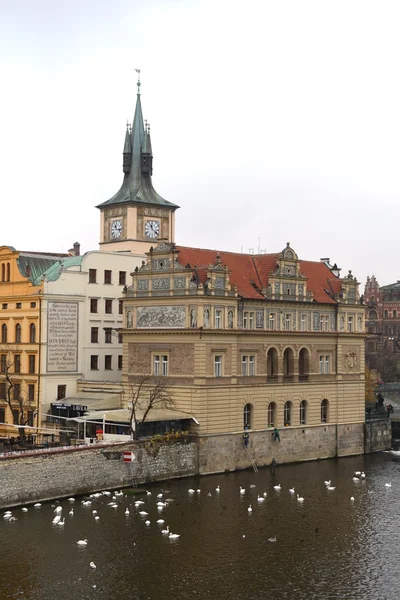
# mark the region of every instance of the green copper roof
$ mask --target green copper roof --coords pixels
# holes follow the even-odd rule
[[[131,165],[130,172],[125,174],[122,185],[118,192],[110,199],[98,205],[97,208],[103,208],[112,205],[131,203],[140,204],[164,206],[175,209],[180,207],[166,200],[162,197],[154,190],[150,173],[142,173],[141,156],[142,152],[146,151],[151,153],[151,144],[149,134],[145,131],[141,105],[140,95],[138,93],[132,130],[129,134],[129,138],[131,151]],[[124,153],[129,147],[128,140],[126,135],[124,147]]]
[[[395,283],[380,287],[380,290],[383,291],[399,291],[400,289],[400,281],[398,281]]]
[[[21,274],[25,277],[27,277],[32,281],[33,285],[40,285],[40,283],[43,273],[53,265],[62,259],[64,255],[56,254],[50,254],[30,252],[20,252],[17,262],[18,268]]]
[[[62,259],[55,263],[46,270],[42,275],[46,281],[55,281],[59,278],[62,271],[70,267],[76,266],[80,266],[82,263],[83,256],[72,256]]]

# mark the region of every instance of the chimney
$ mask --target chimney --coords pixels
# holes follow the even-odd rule
[[[75,256],[80,256],[80,244],[79,242],[75,242],[73,245],[73,249],[74,249]]]

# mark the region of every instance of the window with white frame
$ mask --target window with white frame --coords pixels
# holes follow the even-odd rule
[[[242,355],[242,376],[253,376],[255,373],[255,356],[253,355]]]
[[[348,332],[353,332],[354,330],[354,320],[353,316],[349,315],[348,318],[348,326],[347,328]]]
[[[217,377],[222,377],[222,355],[215,355],[214,358],[214,376]]]
[[[306,331],[306,315],[304,314],[301,315],[300,330],[302,331]]]
[[[218,328],[216,329],[222,328],[222,310],[220,309],[216,309],[215,312],[215,328]]]
[[[329,331],[329,316],[327,315],[321,315],[320,318],[320,331]]]
[[[275,313],[270,313],[269,316],[269,328],[270,330],[274,330],[275,328]]]
[[[253,329],[254,327],[254,312],[246,311],[244,311],[243,316],[243,328],[246,329]]]
[[[330,372],[330,356],[328,355],[319,355],[319,374],[329,374]]]
[[[287,313],[285,316],[285,329],[286,331],[290,331],[291,329],[291,319],[292,317],[290,313]]]
[[[167,376],[168,374],[168,355],[160,355],[156,354],[158,355],[153,355],[153,374],[157,376]]]

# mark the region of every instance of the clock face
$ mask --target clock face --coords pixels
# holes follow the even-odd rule
[[[160,231],[160,221],[150,220],[146,222],[145,227],[145,236],[151,239],[155,239],[158,238]]]
[[[114,220],[111,225],[111,236],[116,239],[117,238],[121,237],[122,231],[122,221],[120,220]]]

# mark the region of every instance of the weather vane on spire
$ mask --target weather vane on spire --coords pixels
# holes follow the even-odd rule
[[[136,73],[138,73],[138,79],[137,83],[138,91],[138,95],[140,95],[140,84],[141,86],[140,77],[140,69],[137,69],[135,68]]]

